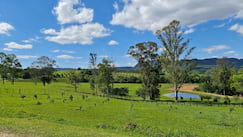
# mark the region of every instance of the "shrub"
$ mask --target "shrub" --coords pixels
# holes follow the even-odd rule
[[[42,102],[38,102],[40,101],[36,102],[36,105],[42,105]]]
[[[72,100],[73,102],[73,96],[71,94],[69,98],[71,102]]]
[[[224,99],[224,101],[225,99],[224,104],[230,104],[231,102],[230,98],[229,97],[225,97]]]
[[[220,97],[216,97],[212,100],[215,102],[218,102],[220,99]]]
[[[37,94],[34,94],[33,96],[36,100],[38,98]]]
[[[124,128],[127,130],[133,130],[137,128],[137,124],[133,123],[130,123],[126,124]]]
[[[124,87],[120,88],[114,88],[112,91],[112,95],[124,96],[128,96],[128,88]]]

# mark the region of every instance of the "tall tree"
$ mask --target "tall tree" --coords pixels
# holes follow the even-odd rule
[[[159,62],[158,53],[157,55],[158,49],[157,44],[153,42],[142,42],[144,43],[139,43],[134,46],[131,46],[128,51],[128,55],[129,54],[137,60],[141,71],[142,78],[143,84],[142,89],[138,90],[137,93],[140,96],[144,98],[148,95],[151,100],[159,99],[160,95],[159,86],[160,88],[159,80],[160,82],[160,70],[161,66]]]
[[[114,66],[111,60],[103,58],[102,63],[98,64],[98,87],[100,91],[108,95],[110,95],[112,93],[113,87],[113,83],[114,79],[113,78]]]
[[[15,78],[17,78],[18,77],[21,70],[20,69],[22,66],[18,60],[16,56],[17,55],[12,54],[8,54],[3,62],[4,66],[6,67],[7,71],[9,74],[9,78],[12,84],[14,84]]]
[[[54,68],[56,65],[56,61],[51,59],[50,58],[45,56],[42,56],[38,58],[37,61],[33,62],[31,66],[32,69],[36,71],[36,74],[39,76],[35,76],[33,77],[38,77],[39,80],[42,81],[42,82],[45,87],[46,83],[49,84],[50,84],[54,77],[53,74],[55,70]]]
[[[194,49],[194,47],[189,49],[188,45],[190,41],[191,40],[184,40],[183,36],[184,32],[182,30],[181,32],[180,22],[175,20],[161,30],[156,31],[157,37],[161,42],[164,48],[164,50],[161,56],[161,61],[162,65],[170,80],[174,85],[174,89],[176,93],[176,100],[178,100],[178,92],[185,81],[187,73],[191,71],[195,65],[188,58]]]
[[[80,76],[79,71],[72,71],[68,73],[68,79],[71,85],[74,87],[75,91],[76,92],[77,92],[78,86],[80,82]]]
[[[217,60],[217,64],[215,68],[213,68],[212,73],[212,75],[211,75],[214,82],[214,85],[216,85],[218,93],[222,94],[223,95],[232,95],[234,91],[234,89],[232,89],[232,79],[231,79],[235,71],[234,69],[234,65],[226,60],[228,59],[224,57],[224,58]]]
[[[90,66],[91,71],[92,69],[92,74],[89,81],[90,81],[90,88],[95,91],[96,94],[97,92],[97,86],[98,88],[97,81],[97,54],[93,53],[90,53],[90,62],[89,60]]]
[[[5,82],[6,77],[7,79],[7,70],[8,70],[4,64],[4,62],[7,56],[5,53],[1,52],[0,53],[0,73],[2,80],[3,85]]]

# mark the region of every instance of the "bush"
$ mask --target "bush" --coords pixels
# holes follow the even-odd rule
[[[146,95],[147,91],[144,91],[147,89],[141,88],[140,88],[136,91],[136,95],[143,98],[145,101],[147,94]]]
[[[217,103],[220,99],[220,97],[216,97],[212,100]]]
[[[128,88],[124,87],[121,88],[114,88],[112,91],[112,95],[123,96],[128,96],[128,91],[129,93]]]

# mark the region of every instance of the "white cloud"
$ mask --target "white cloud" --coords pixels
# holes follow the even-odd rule
[[[119,9],[119,6],[117,1],[115,1],[113,5],[113,6],[116,12],[117,11],[118,13]]]
[[[243,18],[243,10],[241,10],[236,16],[236,18]]]
[[[44,29],[40,31],[44,34],[53,35],[58,35],[58,31],[57,33],[55,29]]]
[[[7,23],[3,22],[0,22],[0,34],[2,34],[9,35],[9,31],[16,29],[11,25]]]
[[[214,28],[221,28],[225,26],[226,24],[227,23],[224,23],[214,26]]]
[[[230,49],[230,47],[226,45],[214,45],[216,46],[212,46],[208,48],[203,49],[203,51],[208,52],[206,53],[212,54],[213,52],[223,50]]]
[[[223,54],[235,54],[237,52],[235,51],[231,50],[233,51],[228,51]]]
[[[191,26],[212,20],[221,20],[233,16],[237,18],[242,17],[243,13],[243,4],[242,0],[229,0],[231,1],[214,0],[212,3],[212,0],[178,0],[176,1],[170,0],[123,0],[125,6],[119,11],[114,14],[110,23],[114,25],[123,25],[130,28],[134,28],[140,30],[147,30],[154,31],[163,27],[173,20],[177,20],[181,21],[182,25]]]
[[[67,50],[62,50],[62,52],[71,54],[75,53],[75,51]]]
[[[242,36],[243,34],[243,25],[236,24],[232,25],[229,29],[229,30],[237,32],[241,34]]]
[[[137,65],[137,63],[133,62],[135,63],[127,63],[129,67],[130,66],[133,67]]]
[[[110,56],[106,55],[101,55],[97,57],[101,58],[108,58]]]
[[[53,12],[57,17],[57,19],[60,24],[75,23],[82,23],[91,22],[93,19],[93,9],[87,8],[84,5],[84,4],[79,1],[81,0],[59,0],[59,1],[58,5],[54,8]]]
[[[60,55],[56,57],[59,59],[75,59],[75,57],[68,55]]]
[[[61,50],[58,49],[50,51],[54,53],[59,53],[60,52],[72,54],[76,52],[75,51],[65,50]]]
[[[3,48],[4,51],[13,51],[13,49],[7,48]]]
[[[189,34],[195,32],[195,29],[191,28],[187,30],[183,33],[185,34]]]
[[[52,28],[48,29],[42,29],[41,31],[43,34],[50,35],[45,37],[46,40],[54,42],[61,44],[75,44],[88,45],[93,43],[93,39],[102,37],[109,36],[111,32],[110,30],[105,28],[102,24],[97,23],[93,23],[94,10],[89,8],[86,8],[84,4],[79,0],[59,0],[58,4],[55,8],[54,6],[53,12],[57,17],[58,22],[61,24],[77,23],[76,24],[68,25],[64,27],[63,25],[59,31],[57,30]]]
[[[84,45],[87,44],[91,44],[93,43],[93,39],[96,38],[104,37],[110,35],[110,31],[107,29],[102,25],[98,23],[87,23],[89,24],[77,25],[73,25],[66,28],[63,28],[58,32],[52,29],[51,33],[50,34],[50,29],[41,31],[45,34],[49,34],[54,36],[48,36],[47,35],[46,40],[54,42],[61,44],[80,44]]]
[[[55,53],[59,53],[61,51],[57,49],[58,50],[52,50],[51,52]]]
[[[118,45],[120,43],[114,40],[112,40],[108,42],[108,45]]]
[[[32,45],[30,44],[23,44],[23,45],[13,42],[8,42],[10,43],[5,43],[5,45],[6,45],[8,49],[32,49]]]
[[[17,58],[22,59],[28,59],[37,58],[38,56],[24,55],[17,55]]]
[[[25,40],[22,40],[22,42],[26,43],[30,43],[38,41],[40,38],[41,37],[37,36],[36,37]]]

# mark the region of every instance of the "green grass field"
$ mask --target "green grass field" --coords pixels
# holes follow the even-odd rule
[[[125,136],[138,137],[157,137],[161,136],[182,137],[242,137],[243,133],[243,107],[237,106],[215,106],[199,105],[187,103],[160,103],[134,102],[111,99],[107,100],[107,98],[88,95],[84,95],[80,93],[75,93],[73,89],[69,84],[63,83],[53,83],[44,87],[40,83],[36,86],[30,82],[18,82],[13,86],[8,83],[0,86],[0,132],[11,133],[19,136],[57,137],[121,137]],[[138,84],[116,84],[115,87],[129,87],[130,92],[129,95],[135,98],[135,90],[141,86]],[[94,92],[89,89],[89,84],[83,83],[80,87],[79,91],[86,92]],[[161,94],[169,92],[169,83],[161,86]],[[70,100],[70,95],[73,95],[73,101]],[[33,98],[36,93],[37,99]],[[24,96],[25,94],[26,98],[20,98]]]

